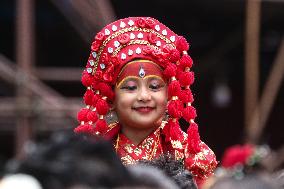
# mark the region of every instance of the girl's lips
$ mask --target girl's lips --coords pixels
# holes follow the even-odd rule
[[[134,110],[139,112],[142,113],[147,113],[151,112],[154,108],[150,107],[136,107],[138,108],[133,108]]]

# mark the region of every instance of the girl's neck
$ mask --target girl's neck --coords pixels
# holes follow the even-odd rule
[[[122,126],[122,132],[133,144],[137,145],[139,144],[148,136],[155,130],[158,128],[157,126],[145,129],[144,129],[129,127]]]

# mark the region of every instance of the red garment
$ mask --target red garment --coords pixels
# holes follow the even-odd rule
[[[168,152],[174,156],[176,160],[182,160],[186,168],[194,175],[195,179],[198,184],[211,175],[216,167],[217,163],[215,155],[213,151],[204,143],[200,141],[200,152],[194,154],[190,153],[188,147],[187,142],[188,138],[187,134],[183,132],[183,139],[180,141],[174,141],[166,142],[164,136],[162,132],[163,127],[161,126],[144,139],[140,144],[136,145],[131,142],[124,134],[120,133],[113,138],[113,145],[122,162],[126,165],[133,164],[142,159],[145,160],[151,160],[157,158],[162,154]]]

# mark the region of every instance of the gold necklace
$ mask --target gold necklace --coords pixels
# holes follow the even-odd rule
[[[116,140],[115,150],[117,154],[118,148],[118,146],[120,138],[120,134],[119,132]]]

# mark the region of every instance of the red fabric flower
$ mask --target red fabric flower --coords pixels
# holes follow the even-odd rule
[[[169,132],[171,139],[172,140],[176,140],[181,141],[183,138],[183,134],[181,129],[178,123],[179,122],[175,122],[171,120],[170,120],[168,124],[169,124]]]
[[[153,48],[150,46],[146,46],[142,48],[143,54],[146,55],[152,54]]]
[[[173,49],[173,47],[171,45],[167,44],[163,46],[162,51],[165,53],[169,53],[170,54]]]
[[[95,80],[100,81],[102,80],[103,73],[101,72],[103,71],[98,70],[96,71],[94,76]]]
[[[185,54],[186,55],[182,55],[181,59],[179,61],[179,67],[183,70],[188,67],[189,68],[191,68],[193,63],[193,61],[189,55]]]
[[[86,72],[83,72],[82,79],[81,77],[82,84],[86,87],[91,86],[93,81],[93,79],[91,75]]]
[[[171,98],[173,96],[179,96],[181,91],[181,89],[179,81],[175,80],[171,82],[170,83],[168,87],[168,97]]]
[[[188,122],[190,122],[191,119],[195,119],[197,115],[195,108],[191,106],[186,106],[188,107],[184,108],[183,113],[183,118]]]
[[[139,27],[144,28],[146,24],[144,18],[138,18],[136,21],[136,23]]]
[[[99,83],[99,86],[98,86],[100,90],[100,92],[102,96],[106,96],[108,99],[112,99],[114,97],[114,93],[111,86],[104,82]]]
[[[99,98],[100,100],[101,96],[99,94],[95,94],[93,98],[93,106],[95,106]]]
[[[152,53],[152,57],[155,58],[158,62],[162,62],[163,58],[163,55],[161,51],[157,49],[153,49]]]
[[[113,81],[113,73],[109,72],[105,72],[103,75],[103,79],[105,82],[109,82],[108,83]]]
[[[83,97],[84,101],[86,105],[93,105],[94,94],[92,90],[88,89],[88,91],[87,89]]]
[[[166,53],[164,52],[162,53],[164,61],[169,62],[170,62],[169,58],[170,60],[170,53]]]
[[[77,114],[77,119],[79,122],[84,121],[88,121],[87,116],[90,110],[86,108],[82,108]]]
[[[188,149],[189,153],[194,154],[198,153],[198,151],[199,153],[201,149],[200,146],[200,136],[198,130],[198,125],[195,123],[191,123],[187,131],[188,137]]]
[[[94,91],[99,90],[99,87],[98,86],[100,82],[96,80],[94,80],[92,84],[92,87]]]
[[[179,96],[179,99],[184,103],[188,103],[188,102],[192,103],[194,100],[192,93],[190,89],[184,89],[186,90],[182,90]]]
[[[179,100],[171,100],[168,105],[168,114],[173,118],[180,118],[182,115],[183,105],[181,101]]]
[[[120,63],[119,58],[117,56],[113,56],[113,58],[112,56],[110,62],[112,63],[114,67],[118,66]]]
[[[163,72],[163,73],[165,76],[165,77],[169,79],[170,78],[176,75],[177,68],[175,64],[169,64],[169,66],[168,64],[166,68]]]
[[[172,49],[170,53],[170,54],[169,58],[171,62],[175,63],[176,62],[180,59],[180,52],[176,49]]]
[[[107,53],[103,53],[101,56],[101,62],[107,65],[108,61],[109,63],[109,58]]]
[[[101,44],[97,41],[94,41],[91,46],[91,50],[94,51],[98,51],[100,47]]]
[[[194,72],[182,72],[181,74],[180,72],[179,79],[181,86],[185,86],[192,85],[194,82]]]
[[[171,140],[170,135],[170,126],[169,121],[164,127],[162,131],[162,132],[165,137],[165,141],[168,142]]]
[[[180,52],[187,51],[188,51],[189,47],[189,45],[185,38],[182,36],[178,36],[178,38],[176,42],[176,47]]]
[[[106,115],[109,109],[109,104],[103,99],[98,99],[96,106],[97,111],[99,115]]]
[[[104,40],[104,36],[105,36],[103,32],[101,32],[97,33],[97,35],[95,36],[95,40],[99,41],[103,41]]]
[[[93,134],[93,130],[94,131],[92,126],[88,124],[83,124],[85,125],[80,125],[74,129],[74,132],[78,134],[82,134],[80,133],[89,135]]]
[[[118,36],[118,40],[121,44],[125,44],[129,42],[130,41],[130,37],[127,33],[123,33],[125,34],[122,34]]]
[[[226,168],[233,168],[234,166],[239,164],[244,165],[246,164],[250,156],[253,154],[254,148],[252,145],[248,144],[247,144],[243,146],[239,145],[235,145],[231,147],[226,150],[222,159],[222,166]]]
[[[108,68],[106,70],[103,75],[103,80],[106,82],[112,82],[113,81],[114,67],[111,63]]]
[[[87,114],[87,118],[88,120],[93,122],[94,124],[98,119],[98,117],[96,112],[95,111],[91,111]]]
[[[147,35],[148,40],[151,44],[155,44],[157,40],[157,36],[153,33],[149,33],[148,37]]]
[[[146,27],[151,29],[152,28],[154,27],[155,23],[155,21],[154,20],[150,18],[146,18],[145,23],[146,23]]]
[[[96,123],[94,130],[95,133],[98,132],[102,135],[106,133],[108,129],[108,126],[106,121],[101,119],[99,119]]]

